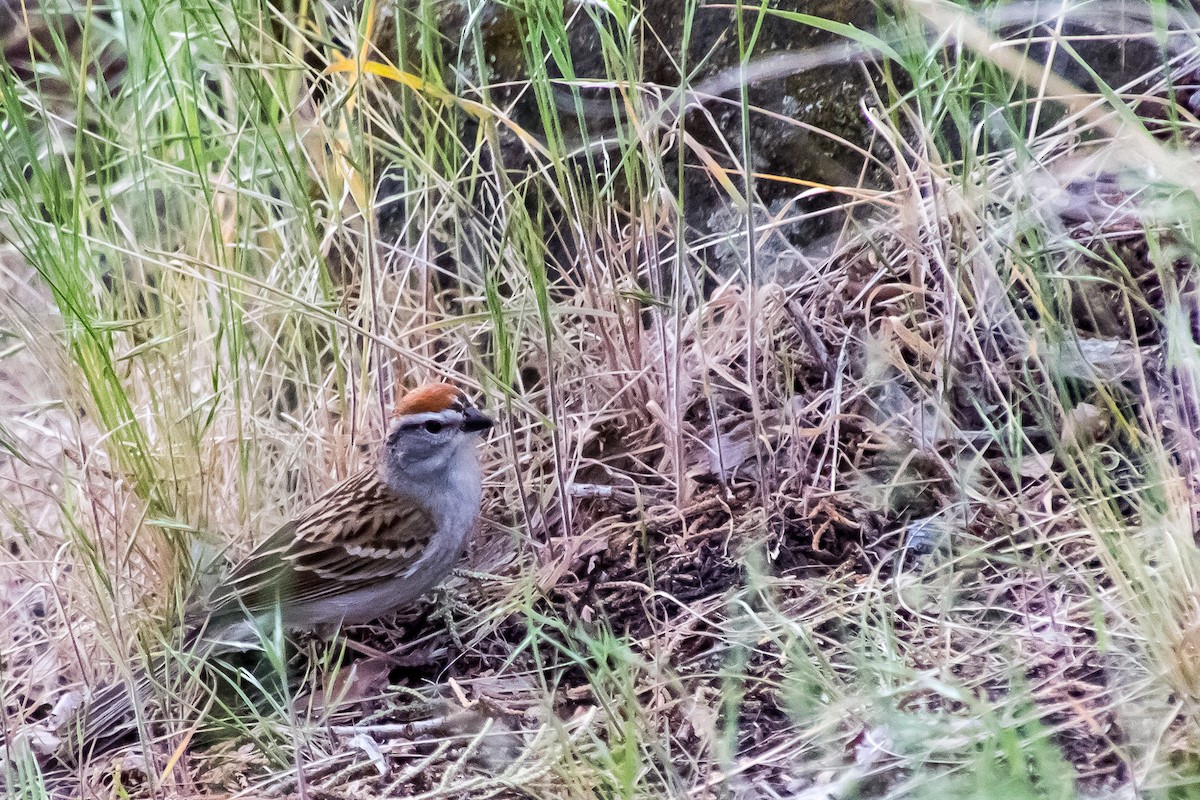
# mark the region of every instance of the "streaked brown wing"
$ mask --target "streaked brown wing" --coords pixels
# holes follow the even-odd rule
[[[349,478],[323,494],[295,519],[282,526],[235,567],[223,584],[210,596],[207,605],[211,618],[269,612],[277,602],[300,604],[349,592],[401,574],[422,555],[435,526],[427,511],[409,499],[397,496],[378,476],[374,469],[367,469]]]

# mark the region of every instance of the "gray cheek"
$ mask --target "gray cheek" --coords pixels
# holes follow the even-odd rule
[[[405,456],[404,448],[398,443],[389,444],[386,455],[386,459],[388,464],[394,467],[404,464]]]
[[[427,459],[430,449],[429,442],[415,433],[405,437],[401,437],[393,447],[393,456],[397,462],[407,468],[411,468],[420,464]]]

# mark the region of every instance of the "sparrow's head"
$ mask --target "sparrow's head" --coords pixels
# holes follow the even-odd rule
[[[452,464],[455,456],[467,450],[474,458],[473,447],[479,433],[493,427],[494,421],[474,407],[461,389],[449,384],[439,383],[427,385],[404,394],[397,401],[389,427],[385,447],[385,458],[389,472],[398,477],[420,478],[434,474]]]

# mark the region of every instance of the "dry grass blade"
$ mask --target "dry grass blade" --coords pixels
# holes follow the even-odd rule
[[[8,796],[43,797],[50,733],[82,695],[131,676],[146,658],[174,666],[145,702],[136,744],[73,769],[68,784],[96,797],[641,798],[1186,796],[1200,781],[1198,624],[1200,492],[1196,142],[1200,63],[1195,10],[1160,2],[1110,18],[1067,6],[922,3],[853,7],[853,24],[783,7],[660,3],[325,3],[268,10],[246,0],[150,7],[120,2],[91,17],[5,1],[0,84],[0,686]],[[325,639],[265,643],[263,656],[229,663],[224,695],[173,637],[185,598],[326,488],[371,461],[395,387],[435,379],[467,385],[502,422],[486,447],[484,524],[466,562],[440,592],[392,618]],[[1155,41],[1154,59],[1102,65],[1092,54],[1119,39],[1123,53]],[[852,42],[785,48],[812,29]],[[840,125],[811,122],[814,107],[836,102]]]

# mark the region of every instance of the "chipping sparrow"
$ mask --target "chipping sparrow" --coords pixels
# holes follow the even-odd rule
[[[473,531],[481,503],[481,476],[476,450],[477,435],[495,423],[470,405],[461,390],[449,384],[432,384],[410,392],[398,400],[376,467],[363,470],[325,492],[296,518],[281,527],[232,569],[229,577],[185,614],[185,644],[200,657],[252,646],[258,639],[257,628],[272,623],[277,613],[286,629],[302,629],[366,623],[401,608],[441,582],[450,573]],[[132,730],[131,705],[127,684],[117,683],[101,691],[72,722],[63,745],[119,739]],[[138,695],[150,686],[150,674],[134,673]]]

